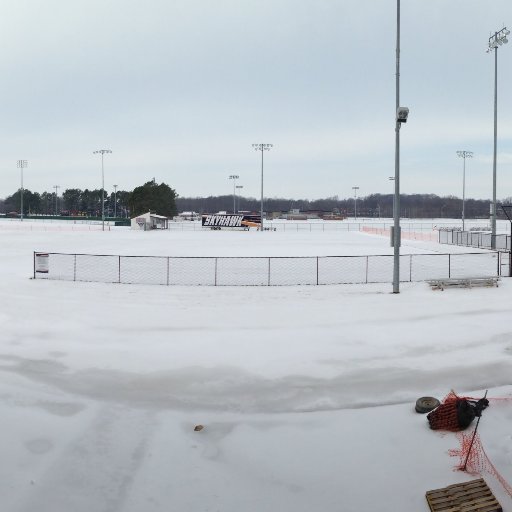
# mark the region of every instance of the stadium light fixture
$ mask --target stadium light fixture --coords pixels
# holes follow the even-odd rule
[[[495,60],[494,93],[494,137],[493,160],[493,198],[491,206],[491,248],[496,249],[496,193],[497,171],[497,80],[498,58],[498,47],[509,42],[508,41],[507,36],[511,33],[505,26],[501,30],[496,32],[489,37],[488,44],[487,53],[494,51]]]
[[[237,213],[236,212],[236,180],[240,179],[238,175],[230,175],[228,179],[233,180],[233,214]]]
[[[457,151],[457,156],[463,158],[463,184],[462,205],[462,231],[465,231],[465,174],[466,158],[472,158],[473,156],[473,152],[471,151],[461,150],[463,151]]]
[[[357,221],[357,190],[361,187],[357,186],[353,186],[352,188],[354,191],[354,220]]]
[[[103,150],[98,150],[93,152],[93,154],[101,154],[101,158],[102,178],[101,202],[102,206],[102,230],[104,231],[105,218],[104,211],[105,196],[104,195],[104,155],[107,154],[111,154],[112,152],[111,150],[107,149],[101,149]]]
[[[257,151],[261,151],[261,191],[260,214],[260,230],[263,231],[263,200],[264,166],[264,151],[269,151],[273,148],[273,144],[266,144],[261,143],[257,144],[252,144],[253,148]]]
[[[20,200],[20,220],[23,221],[23,195],[24,191],[23,178],[23,169],[27,167],[28,165],[28,161],[26,160],[18,160],[17,163],[17,167],[20,168],[21,174],[21,179]]]

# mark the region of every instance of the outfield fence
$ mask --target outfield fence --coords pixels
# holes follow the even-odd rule
[[[492,247],[493,235],[489,232],[470,231],[450,230],[440,230],[438,236],[439,243],[487,249],[494,249],[504,251],[511,251],[511,239],[510,235],[504,234],[500,234],[494,235],[495,241],[495,247]]]
[[[298,285],[323,285],[391,282],[393,277],[393,255],[297,257],[174,257],[47,253],[35,252],[33,278],[59,280],[133,284],[225,286],[275,286]],[[400,281],[407,282],[446,278],[483,277],[500,275],[500,252],[479,253],[449,254],[413,254],[400,256]]]
[[[438,237],[437,233],[433,232],[423,232],[407,231],[401,230],[401,239],[438,242]],[[391,236],[391,228],[380,228],[365,226],[361,227],[361,231],[370,234],[384,236],[390,238]]]
[[[394,224],[392,219],[387,220],[367,219],[360,221],[347,220],[343,221],[333,220],[307,220],[303,221],[283,220],[280,219],[276,220],[264,220],[264,227],[273,231],[294,233],[295,232],[332,232],[361,231],[366,227],[381,229],[390,229]],[[401,228],[402,234],[406,232],[431,232],[440,229],[457,229],[459,221],[452,220],[424,222],[416,221],[417,222],[401,219]],[[201,221],[170,221],[167,228],[172,231],[195,231],[208,230],[202,226]],[[465,222],[467,226],[481,229],[485,229],[484,221]]]

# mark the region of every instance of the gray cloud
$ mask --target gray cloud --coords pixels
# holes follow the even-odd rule
[[[66,187],[98,187],[100,183],[99,163],[91,151],[105,146],[113,150],[106,163],[106,184],[129,189],[151,178],[170,183],[181,196],[230,193],[229,173],[238,172],[246,195],[259,195],[259,157],[250,147],[252,142],[273,142],[276,148],[267,157],[265,190],[268,196],[320,197],[331,195],[349,196],[351,185],[360,185],[362,194],[387,191],[394,164],[395,1],[389,0],[260,1],[152,0],[147,1],[93,0],[21,0],[6,5],[0,24],[1,57],[0,106],[0,198],[19,187],[16,159],[29,159],[24,186],[41,191],[57,184]],[[402,45],[401,102],[411,108],[410,122],[402,130],[403,191],[460,194],[460,172],[456,149],[472,149],[476,155],[468,170],[468,195],[489,198],[491,191],[493,56],[484,53],[490,30],[501,28],[510,12],[509,0],[497,0],[491,4],[475,0],[402,1]],[[508,92],[511,75],[512,46],[500,48],[499,144],[498,197],[512,196],[512,162],[505,155],[512,153],[512,101]]]

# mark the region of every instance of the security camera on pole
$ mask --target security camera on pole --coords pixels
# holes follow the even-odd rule
[[[395,187],[394,206],[394,223],[392,233],[392,245],[394,249],[393,270],[393,293],[399,293],[400,271],[400,245],[401,241],[400,232],[400,130],[401,124],[407,122],[409,111],[408,107],[400,107],[399,97],[400,87],[400,0],[397,0],[397,21],[396,44],[396,108],[395,131],[395,170],[394,183]]]

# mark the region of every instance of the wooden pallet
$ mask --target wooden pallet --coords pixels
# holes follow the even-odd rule
[[[431,512],[503,512],[501,506],[487,485],[483,478],[463,483],[451,485],[445,488],[427,491],[426,496]]]

